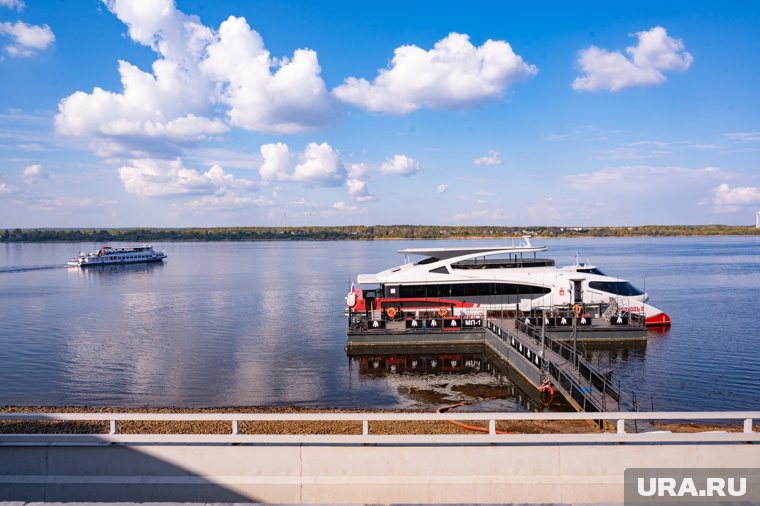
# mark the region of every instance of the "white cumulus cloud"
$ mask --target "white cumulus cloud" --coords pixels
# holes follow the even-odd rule
[[[5,195],[15,193],[18,191],[18,188],[13,185],[9,183],[0,183],[0,195]]]
[[[125,153],[138,156],[152,153],[177,155],[186,146],[212,135],[225,132],[228,128],[222,121],[209,117],[214,85],[200,70],[199,63],[213,37],[212,31],[203,25],[196,16],[189,16],[177,10],[171,0],[132,2],[125,0],[111,0],[105,4],[128,28],[128,34],[133,41],[150,47],[160,57],[153,62],[149,73],[128,62],[120,60],[118,68],[123,91],[111,92],[97,87],[90,93],[79,91],[61,100],[56,118],[56,128],[61,134],[90,137],[96,140],[96,147],[102,154]]]
[[[436,192],[439,193],[445,193],[448,189],[448,184],[440,184],[436,186]]]
[[[202,172],[184,167],[181,158],[170,160],[148,159],[131,159],[128,164],[121,167],[118,171],[125,188],[130,193],[144,197],[210,196],[222,196],[230,192],[254,188],[253,181],[236,178],[224,171],[222,167],[215,165],[209,168],[206,172]]]
[[[43,170],[42,165],[36,164],[28,166],[23,169],[23,178],[25,183],[29,184],[33,184],[37,182],[42,179],[46,179],[50,176]]]
[[[373,82],[360,78],[350,77],[332,91],[339,100],[373,111],[394,114],[406,114],[422,108],[439,109],[468,107],[484,101],[500,98],[507,87],[536,74],[538,68],[523,61],[506,41],[489,40],[479,47],[473,45],[466,34],[451,33],[428,51],[414,45],[405,45],[396,49],[389,68],[380,70]]]
[[[405,155],[400,155],[396,154],[390,159],[380,165],[380,172],[387,175],[393,175],[408,176],[422,171],[422,167],[419,161]]]
[[[260,148],[260,152],[264,161],[259,170],[260,177],[264,181],[281,181],[291,179],[289,172],[291,164],[291,154],[288,145],[284,143],[263,144]]]
[[[370,168],[366,163],[360,162],[349,164],[347,168],[347,176],[346,185],[350,197],[357,202],[368,202],[377,200],[376,196],[371,194],[367,185],[367,179],[371,179]]]
[[[366,202],[375,201],[376,197],[370,193],[366,181],[358,179],[349,178],[346,182],[346,187],[347,187],[349,196],[356,202]]]
[[[9,55],[14,56],[28,57],[46,49],[55,41],[55,36],[49,25],[30,25],[18,20],[16,23],[4,22],[0,23],[0,35],[4,35],[11,38],[13,42],[5,46],[5,50]]]
[[[0,0],[0,7],[4,7],[13,9],[21,11],[25,8],[25,3],[21,0]]]
[[[346,184],[350,196],[361,196],[367,194],[367,188],[366,181],[361,180],[357,179],[347,179]]]
[[[732,188],[727,184],[723,183],[713,189],[713,206],[716,211],[729,213],[738,211],[740,207],[753,205],[760,206],[760,188],[750,186],[744,187],[736,187]]]
[[[327,122],[334,114],[324,82],[320,75],[321,71],[316,52],[308,49],[298,49],[291,58],[273,59],[265,48],[261,36],[249,27],[245,19],[232,16],[221,24],[213,43],[209,45],[206,59],[202,63],[203,70],[220,85],[219,100],[229,106],[228,114],[231,124],[245,129],[271,133],[293,133],[315,128]]]
[[[369,167],[363,161],[358,163],[353,163],[348,165],[348,177],[351,178],[356,178],[356,179],[365,177],[369,169]]]
[[[279,143],[262,145],[260,149],[264,161],[259,170],[262,180],[267,181],[277,180],[282,181],[298,181],[308,185],[329,186],[338,186],[345,183],[347,172],[340,158],[340,152],[326,143],[319,144],[312,142],[306,147],[302,153],[292,153],[286,143]]]
[[[609,91],[614,92],[629,87],[636,86],[657,85],[666,81],[664,71],[687,71],[693,60],[693,56],[686,51],[682,40],[669,37],[664,27],[656,26],[654,28],[634,34],[638,41],[636,45],[626,48],[627,56],[619,51],[610,51],[594,46],[579,51],[577,63],[584,74],[573,81],[572,88],[578,91]]]
[[[482,157],[476,158],[472,160],[472,164],[479,166],[493,166],[502,164],[502,160],[498,151],[494,150],[489,150],[487,155]]]
[[[80,90],[60,101],[56,124],[59,134],[90,137],[99,155],[124,154],[132,158],[168,158],[181,154],[187,147],[214,136],[227,132],[231,126],[263,132],[293,133],[313,128],[327,122],[333,114],[329,95],[321,78],[316,53],[305,49],[296,51],[292,58],[274,59],[266,49],[259,34],[251,29],[244,18],[231,17],[222,23],[217,31],[202,24],[199,18],[179,11],[172,0],[139,1],[121,0],[105,0],[108,9],[128,27],[128,35],[133,41],[150,47],[158,56],[147,72],[126,61],[119,61],[121,91],[110,91],[96,87],[89,93]]]
[[[312,142],[308,144],[300,158],[300,163],[296,165],[293,176],[294,180],[312,184],[316,184],[324,186],[337,186],[343,184],[346,174],[345,168],[340,160],[340,153],[327,143],[317,144]]]
[[[338,201],[332,205],[332,209],[342,212],[349,213],[355,213],[359,208],[355,205],[347,203],[343,201]]]

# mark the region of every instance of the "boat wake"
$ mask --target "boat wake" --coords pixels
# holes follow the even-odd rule
[[[59,269],[64,268],[68,268],[69,266],[65,264],[55,264],[53,265],[38,265],[16,266],[0,266],[0,273],[12,273],[32,271],[43,270]]]

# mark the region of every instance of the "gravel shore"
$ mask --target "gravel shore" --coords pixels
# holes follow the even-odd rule
[[[180,408],[129,408],[74,406],[0,406],[0,413],[40,412],[57,413],[254,413],[278,414],[311,413],[408,413],[411,411],[326,409],[289,406],[277,407],[238,407],[190,409]],[[296,435],[332,434],[362,434],[361,422],[345,421],[278,421],[274,422],[241,422],[239,428],[240,434]],[[118,432],[126,434],[229,434],[231,429],[230,422],[121,421]],[[85,434],[108,434],[109,422],[69,421],[0,421],[0,433],[14,433],[47,434],[62,433]],[[599,428],[587,421],[552,420],[548,421],[497,421],[497,430],[525,434],[558,434],[604,432]],[[370,433],[378,435],[405,434],[478,434],[479,432],[461,428],[449,422],[419,421],[385,422],[385,421],[370,422]],[[665,423],[659,422],[654,425],[659,430],[678,432],[727,431],[737,432],[742,430],[741,423],[726,425],[691,423]],[[482,421],[472,421],[464,423],[485,428],[487,424]],[[466,407],[456,409],[456,412],[466,412]],[[760,431],[760,425],[753,430]]]
[[[172,408],[133,408],[57,406],[0,406],[0,413],[36,412],[83,413],[254,413],[288,414],[295,413],[354,413],[383,412],[388,413],[409,411],[356,410],[306,408],[289,406],[283,407],[241,407],[192,409]],[[240,434],[281,434],[285,435],[336,434],[362,434],[361,422],[327,421],[309,421],[303,422],[280,421],[276,422],[240,422]],[[121,421],[118,432],[128,434],[230,434],[230,422],[187,422]],[[108,422],[68,421],[0,421],[0,433],[58,433],[107,434],[109,430]],[[448,422],[420,421],[386,422],[370,422],[370,433],[379,435],[400,434],[477,434],[478,432],[461,428]],[[505,422],[497,422],[497,431],[534,434],[601,432],[597,427],[585,421],[523,421]],[[486,422],[472,420],[469,425],[487,427]]]

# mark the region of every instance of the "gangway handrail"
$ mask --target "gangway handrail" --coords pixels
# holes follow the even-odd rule
[[[575,361],[574,366],[582,377],[589,381],[589,383],[600,391],[604,392],[618,402],[632,406],[635,404],[633,399],[617,389],[612,382],[596,370],[596,368],[566,344],[561,342],[553,337],[550,333],[544,332],[544,338],[550,349],[567,360],[572,361],[571,357],[575,354]],[[540,343],[540,327],[521,321],[517,324],[530,331],[524,331],[527,335],[532,335],[534,342]],[[587,371],[587,374],[582,374],[581,367]],[[554,351],[557,347],[561,352]]]
[[[572,399],[577,402],[581,409],[588,412],[593,405],[593,412],[604,412],[608,410],[605,401],[605,396],[609,394],[608,390],[615,391],[614,387],[603,384],[600,393],[602,393],[602,404],[600,405],[590,400],[590,396],[583,390],[588,387],[582,383],[577,376],[565,374],[558,365],[547,359],[549,365],[547,373],[555,385],[565,392],[565,396]],[[501,332],[503,332],[517,341],[524,345],[527,344],[522,337],[490,321],[487,326],[502,340]],[[584,362],[584,367],[590,372],[594,372],[601,380],[602,376],[595,372],[593,366]],[[579,376],[586,380],[591,387],[599,387],[588,378],[581,375],[579,370]],[[621,402],[620,394],[613,396],[609,396],[617,401],[619,410]],[[538,344],[535,338],[531,336],[528,332],[523,331],[532,340],[534,345]],[[524,322],[515,321],[517,326],[526,325]],[[531,361],[531,367],[543,370]],[[560,357],[564,358],[570,362],[570,360],[558,353]],[[502,330],[497,333],[495,329]],[[529,326],[528,331],[533,329]],[[546,334],[544,338],[549,338]]]

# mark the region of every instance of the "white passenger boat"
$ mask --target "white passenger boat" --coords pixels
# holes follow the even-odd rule
[[[520,243],[512,246],[491,246],[467,248],[425,248],[400,250],[405,256],[405,263],[376,274],[360,274],[356,280],[361,289],[352,288],[346,299],[350,310],[357,313],[394,308],[392,313],[441,309],[449,308],[463,314],[482,314],[489,310],[529,310],[533,308],[567,308],[577,305],[616,305],[618,313],[632,313],[644,316],[647,326],[665,326],[671,324],[671,319],[666,313],[647,303],[649,295],[626,280],[606,275],[596,267],[578,262],[574,265],[557,268],[553,259],[537,258],[537,253],[546,251],[546,246],[533,246],[528,237],[523,237]],[[422,260],[413,263],[412,256],[423,256]]]
[[[68,262],[68,266],[77,266],[81,267],[96,266],[119,264],[127,264],[153,262],[159,262],[166,258],[165,252],[155,251],[151,245],[144,245],[139,247],[125,248],[113,248],[109,246],[102,246],[97,252],[91,253],[80,252],[75,258]]]

